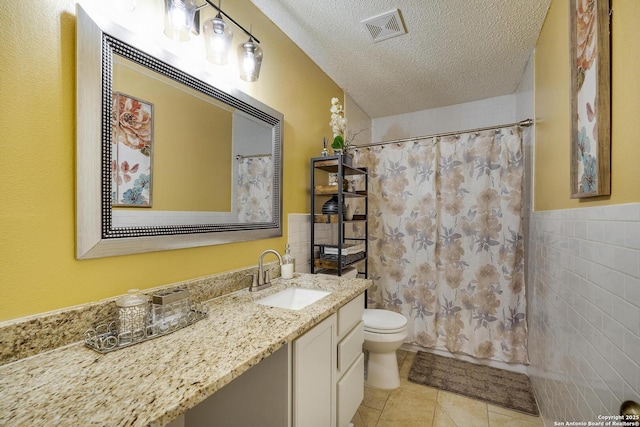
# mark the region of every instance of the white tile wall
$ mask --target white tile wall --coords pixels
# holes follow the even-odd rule
[[[288,242],[291,246],[291,255],[296,259],[295,268],[295,272],[310,273],[310,246],[311,242],[310,229],[310,214],[288,214]],[[317,224],[315,231],[315,239],[317,243],[335,244],[337,240],[337,228],[331,225]]]
[[[559,421],[598,421],[597,415],[618,415],[620,404],[626,400],[640,400],[640,203],[568,210],[534,212],[531,216],[531,225],[529,245],[529,281],[528,285],[530,374],[545,423],[550,426]]]
[[[291,254],[295,259],[295,272],[310,273],[310,214],[296,214],[290,213],[288,216],[288,242],[291,247]]]

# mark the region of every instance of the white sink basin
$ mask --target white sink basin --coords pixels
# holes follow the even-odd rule
[[[328,291],[292,287],[279,292],[256,301],[255,302],[259,304],[264,305],[294,310],[300,310],[330,294]]]

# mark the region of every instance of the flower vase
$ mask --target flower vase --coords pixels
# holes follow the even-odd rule
[[[353,155],[344,150],[340,149],[333,149],[334,155],[340,156],[339,157],[340,161],[341,160],[342,164],[346,165],[351,166],[353,162]]]
[[[342,159],[343,164],[348,166],[352,166],[353,162],[353,158],[352,154],[346,151],[343,151],[342,156],[343,161]]]
[[[338,214],[338,208],[339,200],[337,195],[333,195],[328,201],[323,204],[322,209],[322,213],[326,215]],[[347,208],[343,200],[342,207],[343,217],[346,217]]]

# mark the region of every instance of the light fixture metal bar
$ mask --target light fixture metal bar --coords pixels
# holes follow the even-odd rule
[[[227,18],[243,31],[246,34],[253,39],[256,43],[260,43],[260,42],[252,33],[248,31],[231,17],[227,14],[219,7],[215,5],[209,0],[205,0],[207,4],[214,8],[215,9]]]

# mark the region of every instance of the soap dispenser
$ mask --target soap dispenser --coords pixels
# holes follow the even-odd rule
[[[290,246],[288,243],[286,246],[285,254],[282,258],[281,271],[281,279],[289,279],[293,278],[294,269],[295,265],[295,258],[291,255],[290,250]]]

